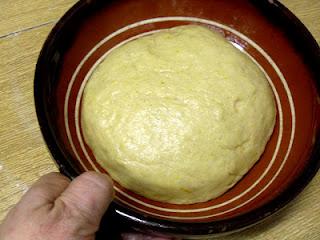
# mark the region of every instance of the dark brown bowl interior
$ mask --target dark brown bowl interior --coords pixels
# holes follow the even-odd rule
[[[115,229],[128,226],[145,231],[186,236],[210,235],[238,230],[258,222],[283,207],[301,191],[319,169],[319,106],[320,52],[317,43],[300,21],[277,1],[222,0],[218,1],[192,0],[184,1],[152,0],[97,1],[80,1],[60,20],[52,31],[43,47],[37,64],[34,89],[37,114],[43,135],[50,150],[62,173],[72,178],[87,169],[92,169],[87,160],[83,160],[82,165],[78,159],[86,159],[78,143],[70,144],[70,139],[76,139],[75,112],[78,92],[85,77],[95,62],[109,49],[122,41],[141,33],[174,26],[193,23],[190,19],[196,18],[202,20],[196,24],[203,24],[222,32],[228,40],[238,44],[260,64],[269,76],[279,96],[278,109],[282,115],[278,115],[276,129],[262,158],[238,185],[222,196],[209,202],[187,206],[176,206],[151,201],[135,195],[126,189],[121,189],[141,201],[165,209],[161,212],[146,208],[140,210],[126,205],[127,199],[120,194],[107,213],[103,224],[113,224]],[[283,137],[276,157],[270,171],[248,195],[257,193],[267,185],[268,190],[250,202],[240,199],[224,207],[206,211],[209,217],[198,220],[204,213],[187,212],[188,210],[222,204],[246,191],[267,167],[277,146],[277,136],[281,133]],[[98,43],[118,30],[135,23],[169,16],[171,20],[149,22],[122,32],[98,47],[80,68],[81,62]],[[174,209],[185,210],[185,213],[166,213],[166,209]],[[172,220],[172,216],[189,218],[189,220]],[[69,85],[77,71],[74,84]],[[245,36],[236,35],[233,30]],[[103,236],[103,226],[99,234]],[[153,212],[145,214],[146,209]],[[98,170],[105,171],[97,165]],[[209,21],[216,23],[210,26]]]

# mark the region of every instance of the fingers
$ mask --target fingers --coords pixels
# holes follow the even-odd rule
[[[40,238],[34,237],[39,231],[38,227],[48,220],[47,214],[56,198],[66,189],[69,184],[70,180],[58,173],[50,173],[40,178],[27,192],[16,206],[10,210],[0,229],[0,239],[3,239],[2,236],[5,236],[4,239],[49,239],[50,238]]]
[[[113,186],[111,180],[105,175],[92,172],[87,172],[74,179],[70,184],[70,180],[58,173],[51,173],[40,178],[29,190],[18,204],[12,209],[1,227],[1,234],[6,236],[6,239],[93,239],[98,228],[103,215],[113,198]]]
[[[113,199],[114,192],[113,187],[112,181],[106,175],[94,172],[87,172],[74,179],[57,200],[58,201],[62,201],[69,210],[73,211],[74,214],[79,216],[84,219],[81,221],[87,220],[95,223],[99,225],[101,219],[107,208]]]
[[[32,210],[54,202],[62,193],[66,189],[70,182],[68,178],[59,173],[49,173],[49,174],[42,176],[26,193],[21,200],[20,205],[27,208]]]

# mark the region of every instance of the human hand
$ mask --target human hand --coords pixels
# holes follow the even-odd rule
[[[0,240],[94,240],[102,217],[113,198],[114,193],[111,180],[105,175],[93,172],[86,172],[73,180],[71,183],[69,179],[58,173],[51,173],[40,178],[28,191],[22,198],[18,204],[11,210],[4,221],[0,226]],[[124,234],[123,238],[129,240],[158,240],[165,239],[159,238],[148,237],[138,234]]]

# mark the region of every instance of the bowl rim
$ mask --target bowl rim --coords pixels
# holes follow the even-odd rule
[[[310,157],[300,175],[295,178],[291,184],[284,191],[264,205],[258,208],[236,217],[223,220],[213,221],[206,223],[190,223],[176,222],[154,218],[139,213],[114,202],[111,204],[106,216],[112,219],[119,224],[128,226],[145,231],[149,231],[162,232],[179,236],[205,236],[229,233],[247,228],[260,222],[284,207],[289,202],[299,194],[311,180],[315,175],[320,167],[320,131],[317,130],[315,142]],[[61,173],[72,179],[80,174],[80,170],[68,160],[67,154],[62,151],[57,140],[57,137],[52,127],[49,123],[49,111],[45,94],[43,89],[47,81],[42,80],[48,78],[48,70],[51,62],[54,57],[54,49],[59,38],[61,38],[65,26],[77,20],[77,16],[85,13],[92,5],[102,1],[97,0],[93,1],[81,0],[71,7],[57,23],[50,33],[45,42],[40,53],[36,66],[34,81],[34,98],[37,117],[42,135],[49,150]],[[320,71],[318,70],[320,65],[320,49],[316,41],[308,30],[298,18],[277,0],[271,1],[265,0],[261,1],[257,0],[249,0],[254,4],[263,12],[267,12],[274,17],[269,21],[279,21],[283,28],[287,28],[286,33],[290,38],[299,35],[299,46],[301,53],[306,52],[309,58],[308,65],[314,76],[317,92],[319,95],[320,83]]]

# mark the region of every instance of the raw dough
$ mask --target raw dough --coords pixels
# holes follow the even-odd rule
[[[169,29],[136,39],[112,51],[94,71],[85,88],[82,105],[82,128],[86,142],[91,148],[97,160],[122,186],[148,198],[160,201],[181,204],[201,202],[215,198],[230,189],[254,164],[260,157],[273,130],[275,122],[276,110],[272,91],[264,74],[250,58],[230,44],[223,36],[207,28],[194,25],[187,25]]]

